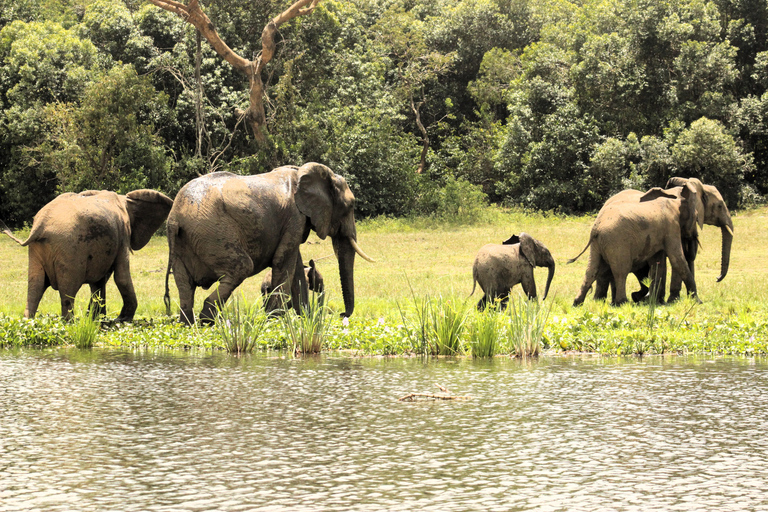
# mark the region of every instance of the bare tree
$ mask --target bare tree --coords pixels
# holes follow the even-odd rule
[[[264,90],[264,85],[261,78],[261,73],[267,63],[271,60],[275,53],[277,32],[279,27],[286,22],[299,16],[310,14],[316,7],[320,0],[297,0],[290,7],[274,18],[263,29],[261,38],[262,50],[254,60],[249,60],[237,54],[220,38],[211,21],[202,10],[198,0],[191,0],[186,4],[172,0],[148,0],[153,4],[163,9],[178,15],[195,27],[221,57],[237,70],[245,75],[249,81],[249,108],[244,111],[238,111],[238,115],[242,115],[251,127],[257,140],[261,142],[266,141],[263,129],[266,123],[265,111],[263,102]]]

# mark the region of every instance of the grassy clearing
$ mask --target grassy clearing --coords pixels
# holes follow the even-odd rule
[[[564,262],[579,253],[586,243],[594,216],[566,217],[556,215],[490,211],[474,224],[455,224],[425,219],[408,220],[383,218],[358,222],[358,237],[362,248],[378,262],[371,264],[358,258],[356,265],[356,309],[347,326],[337,316],[343,310],[336,258],[318,260],[318,267],[324,276],[330,310],[323,342],[324,349],[350,349],[363,354],[440,353],[441,349],[430,347],[426,330],[422,341],[415,342],[406,327],[443,322],[440,335],[447,345],[443,353],[486,355],[477,343],[480,335],[489,343],[491,327],[478,325],[485,320],[473,308],[481,296],[479,288],[468,298],[472,285],[471,269],[475,254],[484,243],[499,243],[514,233],[526,232],[544,242],[556,259],[556,273],[546,305],[548,319],[541,331],[540,348],[545,351],[583,351],[610,354],[633,354],[671,352],[768,353],[768,267],[764,255],[768,240],[768,208],[734,214],[735,235],[729,273],[724,282],[716,283],[720,265],[720,230],[705,225],[695,271],[702,305],[684,301],[671,305],[626,305],[616,308],[588,299],[579,309],[571,306],[586,269],[586,254],[570,266]],[[224,348],[222,337],[215,328],[183,328],[165,316],[162,299],[167,255],[166,239],[158,237],[131,258],[132,275],[139,300],[136,322],[131,326],[113,326],[98,336],[97,345],[116,345]],[[48,289],[40,307],[41,318],[33,323],[22,320],[26,292],[26,251],[4,236],[0,242],[0,337],[7,345],[72,343],[64,326],[55,317],[60,311],[58,294]],[[291,349],[294,344],[278,321],[266,321],[254,346],[258,349]],[[305,261],[334,254],[329,240],[321,241],[313,234],[301,250]],[[261,275],[248,279],[237,293],[254,304],[259,300]],[[123,304],[112,281],[107,290],[108,317],[115,318]],[[498,332],[494,353],[515,354],[504,332]],[[77,298],[77,304],[85,306],[89,289],[84,286]],[[546,280],[546,269],[535,270],[539,289]],[[174,282],[171,286],[173,309],[179,310]],[[196,311],[208,292],[198,291]],[[628,290],[638,287],[630,276]],[[505,316],[501,329],[510,322]],[[517,287],[512,293],[523,295]]]

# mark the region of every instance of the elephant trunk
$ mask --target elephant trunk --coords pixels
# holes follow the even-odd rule
[[[356,252],[351,237],[339,236],[332,239],[334,250],[338,259],[339,267],[339,273],[345,310],[342,317],[350,317],[354,310],[354,263]]]
[[[541,300],[545,300],[548,294],[552,280],[554,276],[555,270],[555,264],[553,260],[552,262],[547,265],[548,269],[548,273],[543,299]]]
[[[730,255],[733,238],[733,233],[732,224],[730,221],[721,228],[722,238],[721,261],[721,270],[720,275],[717,279],[717,283],[721,281],[726,277],[729,267]]]

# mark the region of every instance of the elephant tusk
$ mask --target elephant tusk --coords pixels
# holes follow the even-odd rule
[[[734,234],[732,228],[729,227],[731,226],[726,225],[725,228],[732,237],[734,236]]]
[[[359,246],[354,239],[350,237],[350,242],[352,246],[358,255],[359,255],[364,259],[369,262],[375,262],[375,260],[366,255]]]

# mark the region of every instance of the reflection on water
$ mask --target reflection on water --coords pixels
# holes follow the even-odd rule
[[[28,350],[0,353],[0,510],[374,510],[756,510],[768,508],[768,456],[765,435],[768,430],[768,361],[749,359],[648,358],[644,359],[546,359],[528,364],[504,359],[486,362],[404,359],[358,359],[325,357],[306,360],[176,354]],[[465,402],[396,402],[397,397],[413,392],[435,392],[434,382],[475,398]]]

